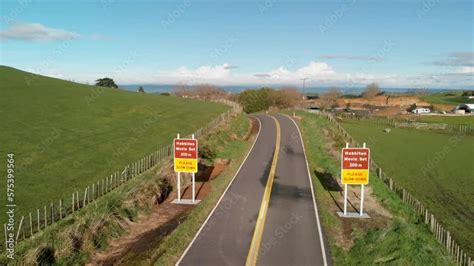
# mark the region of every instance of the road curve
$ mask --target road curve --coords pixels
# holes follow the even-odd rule
[[[268,212],[258,258],[257,265],[327,265],[327,257],[315,202],[303,145],[298,128],[291,118],[283,115],[275,115],[281,127],[281,144],[275,178],[270,199]]]
[[[205,224],[178,262],[179,265],[244,265],[248,254],[264,190],[266,185],[276,143],[276,124],[273,118],[267,115],[256,115],[260,122],[260,132],[248,156],[230,186]]]

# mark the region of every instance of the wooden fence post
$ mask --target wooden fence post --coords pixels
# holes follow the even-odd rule
[[[51,224],[55,223],[54,222],[54,205],[52,201],[51,203]]]
[[[80,208],[80,200],[78,191],[76,191],[76,195],[77,209],[78,211]]]
[[[40,212],[38,208],[37,210],[37,223],[38,233],[40,230]]]
[[[47,226],[47,213],[46,206],[44,206],[44,215],[45,229]]]
[[[83,202],[83,206],[81,207],[85,207],[86,203],[87,196],[88,192],[88,188],[86,188],[84,193]]]
[[[19,227],[17,233],[15,241],[16,240],[17,243],[19,237],[20,231],[22,227],[23,219],[24,221],[24,217],[23,215],[20,221]]]
[[[31,212],[29,212],[29,217],[30,231],[30,236],[33,236],[33,232],[32,217]]]

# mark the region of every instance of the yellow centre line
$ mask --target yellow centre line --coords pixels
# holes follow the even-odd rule
[[[262,200],[260,209],[255,228],[252,240],[246,262],[246,266],[252,266],[256,265],[260,246],[264,230],[265,222],[267,214],[273,183],[276,170],[279,152],[280,146],[280,125],[277,119],[272,116],[276,124],[277,133],[276,138],[276,144],[271,166],[267,182]]]

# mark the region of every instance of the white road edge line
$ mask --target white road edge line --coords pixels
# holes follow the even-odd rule
[[[324,244],[323,235],[322,231],[318,212],[318,208],[316,203],[313,184],[310,171],[305,149],[305,145],[302,136],[301,132],[298,125],[293,119],[293,118],[285,114],[282,114],[288,117],[295,125],[298,131],[303,148],[304,156],[305,158],[308,175],[309,180],[310,182],[310,186],[312,194],[314,208],[319,232],[321,249],[323,254],[323,261],[325,266],[329,264],[327,264],[326,252]]]
[[[251,153],[260,135],[261,131],[261,123],[260,119],[256,116],[252,116],[256,118],[259,124],[259,130],[251,147],[249,151],[240,166],[232,179],[223,193],[210,213],[204,222],[201,226],[196,234],[183,253],[175,265],[178,266],[196,240],[199,235],[216,209],[227,192],[233,183],[236,177],[247,160],[247,159]]]

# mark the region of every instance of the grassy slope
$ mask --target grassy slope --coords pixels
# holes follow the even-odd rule
[[[430,103],[439,104],[448,104],[457,105],[463,103],[474,103],[474,99],[467,99],[463,97],[462,96],[462,92],[453,92],[448,94],[454,94],[454,96],[452,95],[448,95],[445,93],[438,93],[430,94],[421,98],[424,98],[422,99]]]
[[[452,264],[443,247],[438,244],[425,225],[420,222],[409,206],[406,205],[377,178],[370,178],[370,184],[374,193],[383,206],[391,212],[394,217],[387,228],[372,228],[366,233],[354,227],[354,233],[356,240],[354,245],[350,250],[346,251],[338,245],[334,237],[342,230],[340,218],[326,206],[334,204],[331,197],[340,198],[339,192],[327,191],[313,172],[317,169],[326,171],[334,176],[338,176],[340,163],[328,154],[326,137],[322,132],[322,128],[332,128],[328,121],[315,115],[303,112],[297,113],[304,118],[299,122],[303,136],[309,164],[311,169],[316,198],[318,202],[322,223],[330,242],[332,255],[335,265],[371,265],[377,263],[390,263],[396,265],[448,265]],[[342,139],[335,141],[342,147]],[[371,176],[377,176],[372,173]]]
[[[417,117],[417,121],[422,122],[436,123],[455,124],[463,124],[474,125],[474,116],[468,115],[466,116],[421,116]]]
[[[452,233],[457,241],[474,255],[474,233],[471,229],[471,224],[474,219],[474,201],[472,183],[474,176],[474,165],[472,159],[474,148],[474,136],[457,136],[419,130],[394,128],[389,135],[383,132],[384,126],[374,124],[357,122],[347,122],[343,124],[350,134],[360,142],[367,142],[372,149],[373,158],[391,177],[425,203],[427,206]]]
[[[47,228],[33,238],[20,242],[16,252],[17,264],[33,264],[35,257],[35,249],[41,247],[53,247],[56,252],[56,264],[61,265],[82,265],[86,263],[92,253],[106,248],[108,241],[115,237],[126,234],[126,230],[122,226],[124,217],[134,220],[141,214],[145,214],[151,210],[147,209],[130,207],[130,201],[135,198],[132,194],[151,186],[158,182],[163,166],[170,167],[171,159],[140,176],[129,181],[115,190],[98,199],[94,204],[90,204],[80,211]],[[203,138],[199,139],[201,145],[207,143],[214,149],[221,149],[224,145],[227,154],[218,153],[219,157],[232,159],[230,166],[218,177],[210,181],[213,188],[211,192],[196,208],[192,210],[187,220],[174,231],[170,236],[166,237],[163,243],[156,252],[152,250],[139,254],[128,254],[133,257],[133,265],[151,265],[150,257],[163,253],[159,261],[172,265],[180,255],[209,211],[213,206],[234,173],[239,166],[250,146],[251,142],[241,139],[247,134],[249,127],[247,116],[242,114]],[[81,246],[78,250],[71,246],[71,238],[80,234]],[[0,257],[0,264],[8,262],[3,253]],[[229,132],[233,132],[237,138],[230,137]]]
[[[99,88],[36,75],[6,67],[0,65],[0,123],[2,127],[0,134],[0,160],[5,163],[7,151],[15,153],[16,163],[16,201],[19,213],[26,213],[60,198],[69,198],[73,191],[82,189],[89,184],[112,173],[169,143],[176,133],[188,134],[201,127],[227,109],[226,105],[162,96],[142,94],[112,89]],[[0,189],[4,192],[5,182],[1,182]],[[4,221],[5,215],[0,215],[0,223]],[[0,213],[4,212],[3,203],[0,207]],[[29,85],[24,81],[31,81]]]

